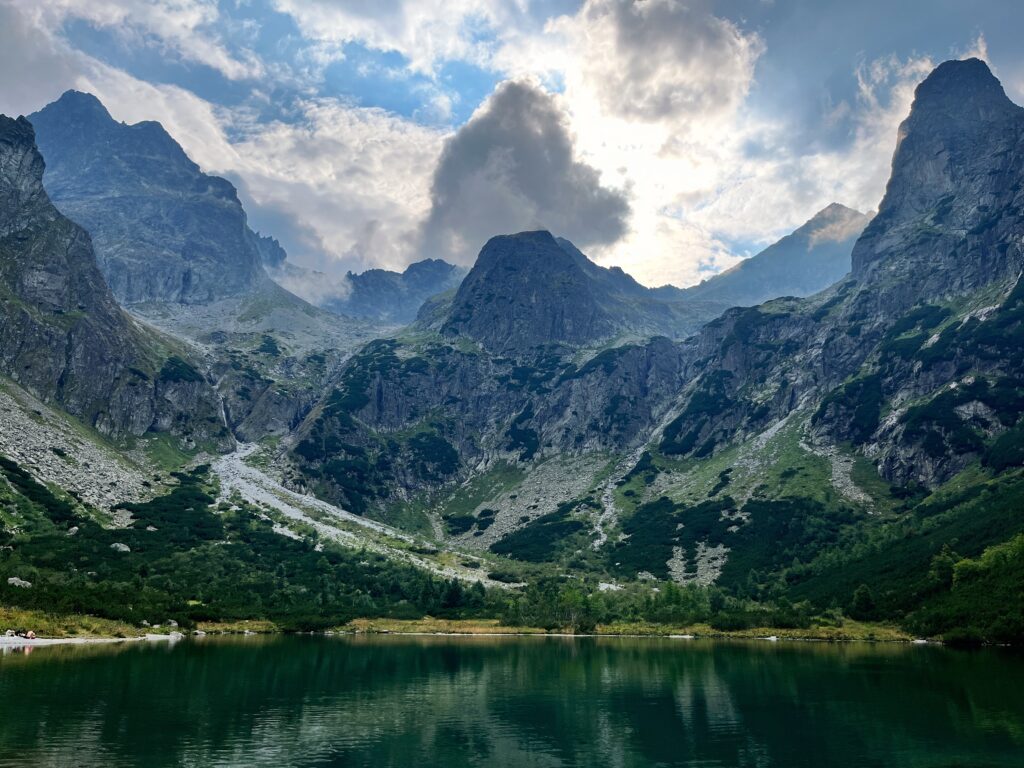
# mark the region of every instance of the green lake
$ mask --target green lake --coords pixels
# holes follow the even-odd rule
[[[34,648],[30,652],[6,650],[0,658],[0,766],[719,766],[841,767],[892,766],[1024,766],[1024,656],[996,649],[972,652],[904,645],[693,641],[680,639],[386,636],[201,638],[173,644],[148,643]]]

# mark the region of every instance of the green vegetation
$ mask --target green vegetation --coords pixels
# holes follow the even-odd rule
[[[182,382],[193,383],[202,382],[204,377],[190,364],[178,356],[170,356],[165,361],[159,373],[159,381],[169,383]]]
[[[701,437],[710,418],[723,413],[735,403],[728,394],[732,376],[731,372],[719,370],[702,377],[691,395],[683,412],[666,427],[658,450],[667,455],[681,455],[692,454],[697,457],[710,455],[714,448],[714,442],[710,439],[698,446]]]
[[[535,456],[539,448],[539,434],[531,428],[522,426],[533,417],[532,405],[528,405],[513,421],[507,431],[508,445],[508,450],[520,450],[519,461],[528,461]]]
[[[831,416],[833,421],[845,420],[850,441],[855,445],[864,444],[878,427],[882,411],[883,401],[882,378],[879,373],[854,379],[825,396],[813,419],[816,424],[827,416]]]
[[[214,510],[212,497],[204,484],[205,469],[176,474],[177,486],[149,503],[126,505],[133,522],[124,529],[103,529],[84,509],[54,494],[6,459],[0,466],[0,507],[19,524],[0,531],[0,604],[63,614],[88,614],[138,626],[144,619],[154,623],[173,619],[186,628],[200,622],[266,618],[285,628],[327,627],[361,616],[415,617],[427,614],[452,617],[479,614],[488,602],[483,588],[440,579],[414,567],[310,537],[300,541],[274,533],[272,521],[246,505]],[[28,589],[6,583],[11,576],[32,583]]]
[[[955,642],[963,643],[972,637],[991,642],[1020,642],[1024,635],[1024,535],[1019,534],[1007,542],[987,548],[977,559],[960,559],[947,550],[935,556],[940,569],[932,569],[931,576],[941,588],[909,617],[908,625],[924,635],[944,635]],[[942,570],[943,560],[947,567]]]
[[[540,517],[491,545],[490,550],[495,553],[509,556],[515,559],[536,563],[550,561],[558,551],[571,547],[574,542],[572,536],[582,531],[586,527],[583,522],[570,518],[570,514],[578,506],[576,502],[568,502],[560,505],[556,511]]]

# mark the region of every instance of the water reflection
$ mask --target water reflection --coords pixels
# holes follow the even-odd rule
[[[890,645],[727,643],[648,639],[391,637],[202,639],[170,647],[137,645],[54,647],[0,657],[0,765],[221,765],[618,766],[663,765],[712,766],[1019,766],[1024,749],[1024,659],[997,651],[973,653]]]

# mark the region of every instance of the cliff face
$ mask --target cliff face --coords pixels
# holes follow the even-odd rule
[[[29,118],[37,132],[39,147],[46,161],[45,186],[55,206],[91,234],[101,269],[116,298],[124,304],[153,301],[200,303],[244,293],[267,279],[263,271],[261,253],[274,252],[273,243],[265,242],[250,230],[234,187],[224,179],[204,174],[159,123],[145,122],[130,126],[114,121],[101,103],[91,95],[70,91]]]
[[[227,446],[232,440],[219,419],[217,399],[212,389],[190,363],[174,354],[165,342],[134,322],[118,307],[99,270],[88,234],[57,211],[42,188],[43,160],[35,146],[33,128],[23,117],[15,120],[0,115],[0,295],[0,365],[3,373],[44,401],[54,402],[114,439],[155,431],[169,432],[188,441]]]

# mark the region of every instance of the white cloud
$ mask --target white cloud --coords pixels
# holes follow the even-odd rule
[[[400,267],[415,259],[416,230],[429,209],[429,182],[441,148],[444,134],[378,110],[354,107],[338,100],[310,100],[301,105],[302,118],[296,123],[277,122],[256,127],[233,147],[232,165],[218,169],[242,177],[247,195],[261,210],[276,212],[292,222],[291,253],[302,264],[320,269],[338,268],[334,261],[356,270],[373,266]]]
[[[496,35],[515,21],[522,19],[528,5],[527,0],[275,0],[276,9],[292,16],[306,37],[315,41],[335,43],[357,42],[377,50],[398,52],[407,59],[412,71],[433,75],[439,63],[451,60],[468,61],[485,66],[493,53]],[[339,56],[340,52],[333,49],[332,56]]]
[[[185,60],[209,66],[232,80],[258,77],[264,73],[263,66],[256,56],[247,50],[232,55],[212,28],[220,18],[216,0],[36,0],[31,6],[21,3],[16,4],[30,12],[37,27],[56,31],[69,19],[82,20],[94,26],[111,30],[127,43],[136,45],[159,44],[164,50],[172,51]]]
[[[914,87],[932,69],[931,59],[886,57],[861,63],[853,73],[857,92],[825,109],[822,126],[842,139],[823,144],[795,142],[791,119],[779,110],[759,111],[748,101],[764,46],[758,35],[716,15],[709,2],[587,0],[578,11],[538,26],[527,0],[274,0],[277,7],[293,16],[306,37],[296,60],[263,64],[237,46],[228,48],[214,31],[225,27],[212,0],[176,0],[163,4],[125,0],[47,0],[34,4],[0,0],[0,66],[10,75],[0,82],[0,111],[33,112],[69,86],[94,92],[119,120],[159,119],[203,168],[235,179],[258,226],[281,237],[302,264],[324,270],[373,266],[400,267],[423,256],[417,234],[431,212],[431,186],[446,137],[442,131],[415,123],[446,120],[458,95],[437,79],[426,109],[410,119],[314,95],[312,84],[348,41],[404,54],[414,70],[436,76],[440,62],[456,59],[476,63],[509,77],[541,80],[564,116],[570,166],[592,168],[588,186],[629,201],[631,211],[620,237],[592,236],[588,252],[603,263],[619,265],[646,283],[691,283],[735,261],[728,244],[763,245],[796,227],[832,200],[865,210],[875,207],[883,192],[898,125],[909,109]],[[71,17],[120,32],[132,44],[162,45],[184,59],[209,64],[233,78],[265,73],[262,82],[295,76],[296,121],[261,123],[243,108],[220,109],[185,89],[144,82],[69,47],[60,36],[60,22]],[[489,184],[502,141],[507,155],[517,144],[496,125],[486,173],[469,173],[458,197],[475,227],[566,225],[530,186]],[[1024,94],[1024,73],[1003,72],[1010,93]],[[979,35],[964,54],[987,54],[986,40]],[[250,105],[271,97],[254,87]],[[504,207],[518,215],[489,217]],[[567,233],[586,243],[586,232]]]
[[[705,122],[734,112],[744,100],[752,82],[755,64],[764,47],[756,34],[742,32],[734,23],[716,16],[699,3],[684,3],[679,0],[647,0],[641,4],[624,0],[588,0],[577,16],[557,21],[573,48],[580,52],[578,67],[579,86],[595,94],[605,113],[650,122],[667,119]]]
[[[726,243],[749,243],[754,250],[793,230],[833,200],[867,211],[876,206],[884,190],[899,122],[907,115],[915,86],[932,68],[929,59],[900,60],[894,57],[864,63],[856,69],[856,98],[834,105],[828,118],[850,128],[847,138],[831,147],[802,146],[792,140],[793,127],[785,114],[757,112],[747,102],[764,45],[758,36],[714,15],[709,4],[662,0],[634,3],[623,0],[588,0],[579,13],[552,21],[543,32],[497,53],[495,62],[516,71],[531,67],[564,80],[564,97],[581,158],[601,171],[602,184],[629,191],[633,213],[627,235],[614,244],[592,248],[590,254],[603,263],[620,265],[643,282],[689,284],[737,261]]]
[[[284,240],[300,263],[319,269],[360,268],[378,265],[400,267],[414,259],[418,227],[429,209],[429,182],[442,146],[443,134],[377,109],[359,108],[338,99],[311,99],[298,103],[299,117],[294,123],[251,121],[248,111],[221,109],[178,86],[150,84],[77,51],[38,25],[40,19],[7,5],[0,5],[0,66],[19,75],[0,81],[0,112],[31,114],[70,87],[97,95],[115,119],[130,123],[146,120],[158,120],[205,171],[228,176],[237,182],[251,218],[275,221],[280,226],[269,231]]]

